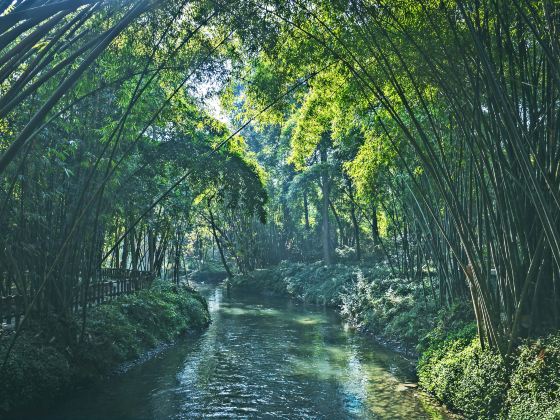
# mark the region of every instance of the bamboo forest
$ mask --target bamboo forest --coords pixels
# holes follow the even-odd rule
[[[560,419],[560,2],[556,0],[0,0],[0,419],[376,419]]]

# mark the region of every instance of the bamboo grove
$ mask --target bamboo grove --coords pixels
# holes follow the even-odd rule
[[[12,1],[0,2],[0,272],[6,272],[3,289],[17,288],[27,299],[27,308],[62,315],[69,301],[101,265],[159,270],[168,263],[180,269],[185,250],[213,240],[229,275],[286,259],[335,261],[335,248],[351,247],[357,260],[380,259],[396,274],[421,282],[429,275],[434,303],[444,306],[471,301],[482,344],[506,356],[520,339],[560,328],[560,267],[560,6],[552,0],[417,0],[156,1]],[[197,87],[209,85],[218,90],[233,127],[244,127],[245,141],[203,110],[197,100]]]
[[[403,255],[399,270],[421,278],[423,267],[433,267],[439,278],[440,301],[448,305],[467,298],[472,301],[482,343],[506,355],[520,338],[558,329],[558,189],[558,68],[558,5],[553,2],[472,1],[430,2],[293,2],[258,7],[271,25],[278,24],[279,39],[246,74],[252,82],[246,86],[249,112],[267,92],[274,96],[270,78],[281,84],[300,74],[301,69],[329,65],[328,69],[310,84],[307,92],[269,118],[268,123],[280,124],[292,147],[287,157],[302,173],[298,181],[318,171],[322,194],[323,232],[329,229],[326,213],[331,211],[337,224],[340,218],[326,198],[335,183],[332,173],[340,165],[338,187],[342,189],[350,226],[355,225],[353,245],[359,247],[360,227],[356,225],[356,212],[361,206],[366,225],[371,225],[375,245],[379,210],[389,221],[395,237],[395,253]],[[323,238],[324,259],[328,264],[328,239]],[[327,168],[325,148],[329,148],[333,160]],[[352,183],[365,201],[357,202]]]
[[[202,32],[216,11],[184,2],[80,2],[20,1],[2,3],[1,29],[0,148],[0,289],[2,296],[18,295],[25,313],[20,329],[30,320],[55,327],[79,307],[86,321],[89,285],[99,280],[101,267],[148,271],[160,276],[170,272],[176,282],[186,267],[185,254],[189,245],[202,246],[195,236],[210,229],[202,217],[208,211],[220,213],[224,210],[264,218],[263,208],[266,198],[259,170],[245,151],[242,138],[232,135],[225,125],[212,117],[202,108],[195,92],[206,72],[215,74],[230,35],[218,31]]]

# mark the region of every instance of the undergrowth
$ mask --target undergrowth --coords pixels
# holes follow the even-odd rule
[[[142,353],[163,343],[171,341],[190,330],[198,330],[208,325],[210,320],[206,300],[194,290],[158,282],[151,288],[128,295],[89,309],[83,336],[79,316],[56,327],[44,328],[40,325],[30,326],[17,339],[1,377],[0,386],[0,414],[51,400],[68,387],[101,379],[123,362],[138,358]],[[13,334],[4,334],[0,339],[0,354],[5,355]],[[66,341],[43,331],[55,331],[57,327],[64,330],[65,336],[73,338]]]
[[[392,276],[389,268],[383,265],[373,266],[342,264],[324,265],[320,262],[310,264],[283,262],[273,268],[254,271],[248,275],[235,277],[232,281],[232,287],[249,288],[272,294],[290,296],[302,301],[326,305],[337,308],[345,319],[356,328],[391,340],[399,340],[409,350],[414,349],[421,338],[433,328],[438,311],[432,299],[424,295],[426,288],[405,278]]]

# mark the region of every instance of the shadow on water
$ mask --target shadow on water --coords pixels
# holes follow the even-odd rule
[[[357,418],[376,419],[446,419],[445,413],[401,384],[414,378],[412,367],[406,359],[346,329],[333,311],[319,307],[268,297],[228,293],[221,287],[200,285],[201,292],[208,298],[213,322],[204,334],[185,338],[144,363],[134,366],[124,374],[115,376],[111,380],[70,396],[40,417],[51,419],[180,419],[203,418],[308,418],[347,419]]]

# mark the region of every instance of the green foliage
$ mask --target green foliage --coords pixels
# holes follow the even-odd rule
[[[499,355],[489,351],[482,351],[478,338],[473,337],[473,327],[469,325],[444,341],[432,343],[432,346],[425,351],[419,361],[418,370],[419,381],[420,385],[450,407],[459,410],[470,418],[482,419],[497,418],[502,410],[507,388],[507,375],[505,363]]]
[[[402,278],[393,277],[386,266],[378,266],[370,268],[363,268],[357,272],[357,280],[350,289],[346,290],[342,297],[343,304],[341,310],[342,314],[358,329],[388,338],[396,339],[410,347],[414,347],[418,341],[432,326],[429,320],[433,318],[434,309],[424,302],[418,287]]]
[[[50,400],[70,385],[100,379],[121,363],[138,357],[145,351],[162,343],[170,341],[189,330],[197,330],[207,326],[210,321],[207,304],[203,297],[193,290],[164,284],[157,284],[152,287],[92,308],[87,320],[83,343],[70,345],[62,343],[41,333],[46,328],[30,330],[18,338],[0,382],[0,413],[27,406],[32,402],[36,403]],[[12,335],[0,337],[0,353],[4,355]],[[79,332],[79,319],[74,319],[70,329]]]
[[[45,338],[40,336],[34,332],[28,331],[18,339],[6,366],[1,376],[0,387],[0,413],[9,411],[15,408],[29,406],[29,404],[48,400],[54,397],[63,389],[69,385],[71,369],[68,359],[68,355],[49,343]],[[11,339],[11,335],[0,337],[0,354],[5,355]]]
[[[420,369],[427,389],[472,417],[497,415],[504,398],[504,366],[494,353],[482,351],[465,320],[474,318],[461,304],[438,312],[437,307],[469,301],[469,290],[482,290],[475,298],[485,316],[477,318],[487,346],[497,347],[528,332],[512,321],[529,313],[532,333],[560,329],[555,310],[560,298],[556,284],[560,255],[558,192],[558,81],[557,2],[388,2],[381,5],[343,1],[279,2],[242,2],[233,8],[216,7],[215,2],[164,2],[135,22],[125,23],[122,32],[47,113],[36,112],[89,53],[71,55],[118,22],[135,2],[121,2],[92,10],[82,26],[61,28],[79,13],[71,10],[32,43],[27,32],[10,32],[3,49],[15,54],[4,63],[0,102],[0,150],[20,151],[0,180],[0,266],[10,280],[5,289],[32,290],[20,273],[53,273],[52,278],[74,281],[48,281],[39,308],[57,307],[55,295],[63,302],[73,302],[83,266],[98,268],[99,255],[111,248],[124,229],[136,228],[113,254],[109,266],[139,268],[139,250],[148,247],[149,270],[160,271],[165,260],[174,259],[176,274],[185,250],[184,235],[196,228],[196,256],[203,262],[211,241],[222,245],[242,272],[287,258],[299,261],[314,261],[322,243],[327,264],[331,248],[340,249],[338,261],[363,258],[366,249],[383,252],[394,274],[385,267],[283,263],[277,268],[234,280],[308,301],[338,306],[356,327],[415,345],[424,353]],[[147,300],[140,295],[91,311],[84,342],[68,356],[91,367],[93,376],[115,362],[139,355],[143,348],[171,338],[204,313],[195,302],[174,301],[175,296],[159,295]],[[519,358],[508,362],[512,371],[507,414],[519,418],[555,417],[558,413],[557,343],[553,337],[521,346]],[[220,79],[232,81],[222,101],[237,113],[236,127],[256,116],[263,135],[251,132],[247,144],[237,136],[218,152],[212,149],[230,136],[226,125],[210,117],[192,96],[196,86],[207,86]],[[191,174],[158,207],[143,215],[155,198],[186,173]],[[54,119],[39,130],[35,141],[16,141],[22,131],[37,129],[48,113]],[[422,273],[436,271],[441,285],[427,293]],[[57,339],[80,331],[77,325],[56,327]],[[219,227],[210,238],[206,210]],[[56,366],[57,354],[41,355]],[[52,265],[52,256],[73,264]],[[265,228],[257,224],[267,217],[274,222]],[[2,13],[9,20],[14,4]],[[269,178],[259,165],[266,163]]]
[[[509,408],[509,418],[529,420],[546,419],[560,419],[560,335],[556,334],[533,342],[528,342],[520,346],[510,380],[510,387],[507,397],[507,404]]]
[[[196,272],[207,273],[222,273],[224,270],[224,268],[220,261],[208,259],[209,260],[205,260],[197,267],[196,268]]]
[[[560,415],[560,335],[552,335],[546,338],[526,342],[511,356],[507,363],[497,354],[488,350],[481,350],[474,323],[470,324],[461,329],[450,334],[444,339],[439,331],[432,335],[428,345],[419,361],[418,368],[419,383],[426,390],[451,407],[471,418],[483,419],[496,418],[523,420],[557,419]]]
[[[201,2],[191,4],[163,1],[137,21],[131,22],[47,114],[53,118],[36,133],[37,137],[0,177],[0,272],[7,281],[1,285],[1,294],[25,294],[24,302],[31,302],[40,277],[47,271],[51,276],[38,296],[32,316],[40,319],[54,309],[58,318],[71,311],[69,306],[83,295],[81,278],[93,276],[102,267],[152,271],[158,275],[165,270],[164,264],[172,260],[174,276],[184,270],[185,256],[196,246],[210,241],[200,214],[200,197],[212,197],[215,212],[264,222],[267,197],[264,187],[265,175],[239,136],[231,137],[228,125],[211,116],[203,107],[201,96],[212,93],[207,89],[197,90],[207,76],[219,85],[219,73],[212,65],[223,60],[215,38],[223,37],[218,29],[209,31],[203,29],[215,6]],[[17,93],[25,83],[33,84],[57,62],[85,43],[89,44],[93,36],[99,35],[116,23],[134,2],[120,1],[90,11],[83,10],[85,26],[75,33],[42,33],[52,43],[53,62],[39,60],[39,50],[24,54],[13,63],[14,77],[1,79],[0,109],[10,98],[7,92]],[[67,69],[49,75],[47,84],[41,85],[6,118],[0,116],[0,152],[12,145],[29,120],[75,67],[70,61]],[[13,50],[34,28],[30,26],[3,48]],[[237,246],[230,223],[220,218],[219,224]],[[194,247],[184,238],[193,231],[203,236]],[[71,255],[78,257],[72,265],[56,264]],[[100,315],[118,320],[122,313]],[[90,53],[86,48],[79,57],[79,62]],[[30,273],[25,285],[20,273]],[[146,258],[141,258],[141,250],[147,250]],[[73,18],[73,11],[61,21]],[[249,231],[244,223],[238,230]]]
[[[476,334],[476,324],[472,321],[474,317],[472,309],[468,303],[462,302],[440,309],[437,314],[433,328],[425,335],[421,339],[418,344],[417,349],[420,354],[431,348],[437,347],[442,343],[449,339],[466,339],[465,344],[469,343]]]
[[[169,342],[189,329],[200,329],[209,323],[209,316],[205,301],[191,291],[182,291],[175,287],[161,284],[151,289],[129,295],[93,309],[87,320],[86,327],[86,339],[77,352],[76,361],[80,366],[80,372],[87,380],[89,375],[100,376],[106,373],[111,367],[127,360],[137,358],[144,351],[162,342]]]

